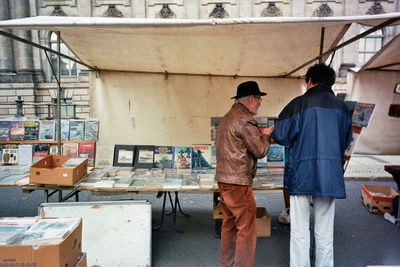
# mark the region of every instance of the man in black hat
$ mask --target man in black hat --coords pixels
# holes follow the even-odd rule
[[[217,159],[216,178],[218,184],[223,212],[223,221],[221,231],[221,251],[220,266],[253,266],[256,243],[256,204],[252,189],[253,179],[256,173],[257,159],[265,157],[269,150],[272,130],[274,126],[260,130],[253,116],[257,114],[264,92],[260,92],[258,85],[255,81],[247,81],[237,86],[237,94],[233,97],[235,102],[230,110],[221,120],[217,128],[216,141],[216,155]]]

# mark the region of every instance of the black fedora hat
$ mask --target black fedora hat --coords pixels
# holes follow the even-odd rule
[[[236,96],[235,96],[230,99],[237,99],[246,96],[253,95],[257,95],[264,96],[268,94],[264,92],[261,92],[258,86],[257,82],[253,81],[247,81],[238,85],[237,90],[237,92]]]

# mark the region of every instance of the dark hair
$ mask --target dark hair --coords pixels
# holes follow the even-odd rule
[[[322,84],[326,85],[331,86],[334,84],[336,76],[335,71],[330,67],[322,63],[323,64],[316,64],[308,69],[306,75],[306,82],[308,83],[309,79],[311,79],[312,84]]]

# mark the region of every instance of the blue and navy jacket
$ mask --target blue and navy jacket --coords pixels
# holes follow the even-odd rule
[[[288,151],[287,155],[288,159],[285,166],[284,179],[284,186],[288,191],[290,195],[307,195],[337,198],[345,198],[346,196],[343,174],[344,152],[351,140],[352,136],[352,124],[348,109],[343,101],[334,95],[331,87],[323,85],[317,85],[308,90],[304,95],[294,98],[280,113],[276,122],[272,137],[277,143],[286,146]]]

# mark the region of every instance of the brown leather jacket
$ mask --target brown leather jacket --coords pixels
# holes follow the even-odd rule
[[[254,177],[256,173],[257,158],[261,158],[265,157],[269,150],[271,138],[267,135],[262,135],[259,129],[256,121],[253,116],[245,106],[239,103],[235,103],[227,114],[223,117],[218,126],[216,137],[216,155],[217,159],[216,174],[216,180],[223,183],[243,185],[252,185]]]

